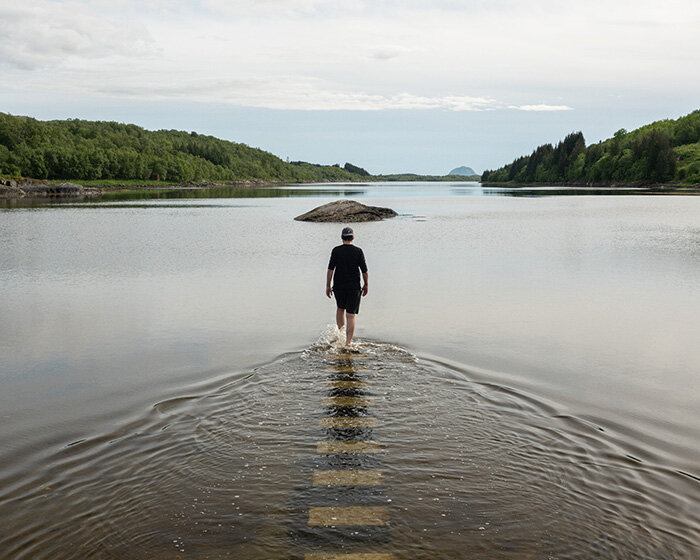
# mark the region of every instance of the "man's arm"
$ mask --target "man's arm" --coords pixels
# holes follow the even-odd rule
[[[360,254],[360,258],[359,267],[362,273],[363,281],[364,279],[364,284],[362,288],[362,296],[366,296],[368,292],[368,270],[364,254],[361,248],[359,252]]]
[[[335,270],[329,269],[327,270],[326,285],[326,294],[328,298],[330,298],[332,294],[331,282],[334,271]]]

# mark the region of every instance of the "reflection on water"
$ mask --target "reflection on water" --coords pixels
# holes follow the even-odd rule
[[[341,196],[348,197],[362,197],[367,193],[362,187],[338,184],[319,189],[317,185],[301,185],[290,187],[278,186],[269,187],[249,186],[224,186],[209,188],[160,188],[126,189],[110,191],[97,196],[71,197],[51,197],[8,199],[0,199],[0,208],[40,208],[46,206],[61,206],[78,204],[89,207],[111,203],[139,200],[146,201],[165,201],[183,199],[215,199],[315,197]]]
[[[605,188],[587,187],[534,187],[528,186],[500,187],[483,187],[483,193],[477,193],[489,196],[524,197],[569,196],[628,196],[651,195],[699,195],[700,191],[696,188],[670,187],[609,187]],[[455,194],[477,194],[473,192],[469,193],[464,190],[455,190]]]
[[[567,414],[555,406],[504,386],[469,380],[469,372],[453,370],[389,344],[360,340],[357,353],[349,353],[335,345],[341,340],[330,331],[314,345],[202,390],[155,404],[149,412],[110,433],[96,435],[41,458],[2,480],[3,557],[20,559],[101,558],[326,558],[333,554],[372,553],[378,559],[474,558],[478,559],[567,558],[620,558],[695,559],[700,530],[696,482],[651,460],[641,460],[628,453],[635,442],[612,442],[601,428]]]
[[[129,191],[116,191],[106,193],[97,198],[97,202],[104,202],[130,200],[166,200],[189,199],[240,198],[270,198],[339,196],[349,197],[354,196],[361,196],[366,192],[362,189],[356,187],[350,188],[343,186],[336,186],[332,188],[314,188],[310,186],[299,185],[293,188],[275,187],[233,186],[209,188],[175,189],[168,189]]]
[[[390,542],[390,503],[382,461],[388,446],[375,437],[376,428],[381,432],[381,424],[376,412],[380,407],[376,400],[369,366],[361,366],[370,356],[335,349],[328,341],[334,342],[339,345],[342,337],[331,332],[324,341],[304,354],[305,365],[325,374],[318,379],[316,392],[324,409],[319,418],[314,414],[312,422],[320,429],[315,452],[299,465],[305,469],[313,469],[313,475],[291,500],[298,504],[297,514],[291,519],[289,532],[292,550],[286,554],[312,558],[316,555],[346,552],[381,554]]]
[[[517,197],[578,196],[669,195],[698,195],[699,190],[691,188],[662,188],[658,187],[612,188],[537,186],[484,186],[477,182],[441,183],[413,183],[393,182],[389,183],[344,183],[298,184],[267,186],[223,186],[208,188],[148,188],[133,190],[127,189],[111,191],[95,197],[0,199],[0,208],[27,208],[80,203],[85,206],[115,202],[139,200],[162,201],[185,199],[196,199],[322,197],[364,198],[369,196],[390,198],[436,196],[484,196]]]
[[[0,290],[0,558],[327,558],[327,554],[358,552],[402,558],[697,558],[700,493],[698,465],[700,329],[700,198],[687,196],[560,196],[550,188],[545,196],[501,196],[475,185],[306,185],[254,190],[202,193],[203,198],[142,199],[66,202],[0,211]],[[357,241],[367,256],[373,282],[359,319],[360,353],[340,352],[327,337],[309,347],[335,310],[322,291],[328,252],[338,241],[339,225],[299,223],[292,217],[356,189],[369,203],[396,208],[400,218],[356,226]]]
[[[389,183],[346,184],[340,183],[283,185],[271,187],[218,187],[209,189],[155,190],[112,192],[98,197],[100,202],[141,199],[146,200],[165,200],[187,198],[266,198],[293,197],[353,197],[378,196],[392,198],[411,196],[434,196],[449,195],[472,196],[532,197],[557,196],[594,196],[609,195],[614,196],[647,194],[651,195],[666,194],[699,194],[698,189],[641,187],[635,188],[618,188],[546,187],[517,186],[511,187],[483,186],[475,181],[462,183]]]

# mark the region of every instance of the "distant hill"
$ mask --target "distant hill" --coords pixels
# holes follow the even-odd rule
[[[556,145],[544,144],[535,149],[531,155],[518,157],[513,162],[493,171],[487,170],[482,173],[482,182],[523,184],[532,183],[561,184],[659,184],[663,183],[682,184],[700,184],[700,109],[674,120],[669,119],[655,122],[629,132],[624,129],[618,130],[612,138],[587,146],[581,132],[572,133]]]
[[[41,121],[31,118],[0,113],[0,175],[30,177],[37,179],[163,181],[171,183],[206,180],[213,181],[239,181],[252,180],[293,182],[344,181],[365,180],[368,173],[363,169],[348,163],[343,169],[338,165],[317,165],[304,162],[289,163],[268,152],[242,144],[192,132],[169,130],[150,131],[132,124],[71,119],[67,120]]]
[[[106,186],[123,183],[138,185],[162,182],[166,184],[239,181],[281,182],[434,181],[463,181],[478,180],[478,176],[463,175],[431,176],[406,173],[387,175],[373,175],[361,167],[348,162],[344,166],[315,164],[302,161],[287,162],[264,150],[198,133],[173,130],[150,131],[133,124],[75,119],[42,121],[29,117],[12,115],[0,112],[0,177],[20,177],[44,180],[59,180]],[[474,171],[464,166],[465,173]]]
[[[448,175],[460,175],[473,176],[478,175],[471,167],[463,166],[454,169],[449,172]]]

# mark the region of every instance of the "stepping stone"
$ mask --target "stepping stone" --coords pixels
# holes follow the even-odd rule
[[[321,427],[342,429],[351,428],[363,428],[377,427],[378,423],[377,418],[361,417],[324,417],[319,420],[319,424]]]
[[[334,406],[357,407],[363,407],[370,406],[374,403],[374,399],[365,397],[360,398],[358,397],[324,397],[321,403],[325,406]]]
[[[368,486],[381,485],[383,478],[383,471],[379,470],[315,470],[313,477],[313,486]]]
[[[325,368],[325,372],[342,373],[348,373],[365,372],[370,370],[367,368],[362,368],[351,365],[334,365]]]
[[[378,443],[373,441],[352,441],[348,442],[338,441],[325,441],[317,443],[317,454],[324,454],[358,453],[382,453],[384,450],[382,446]]]
[[[370,382],[363,381],[349,380],[339,380],[337,381],[329,381],[325,382],[325,387],[340,388],[345,388],[343,389],[352,388],[363,388],[371,386]]]
[[[342,554],[320,553],[305,554],[304,560],[394,560],[395,558],[393,554],[387,553],[362,553]]]
[[[383,526],[388,524],[388,508],[383,506],[352,506],[348,507],[315,507],[310,509],[308,526],[362,526],[366,525]]]

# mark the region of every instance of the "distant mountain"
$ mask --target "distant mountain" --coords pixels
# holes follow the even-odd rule
[[[460,175],[471,176],[478,175],[471,167],[463,166],[454,169],[447,174],[450,175]]]

